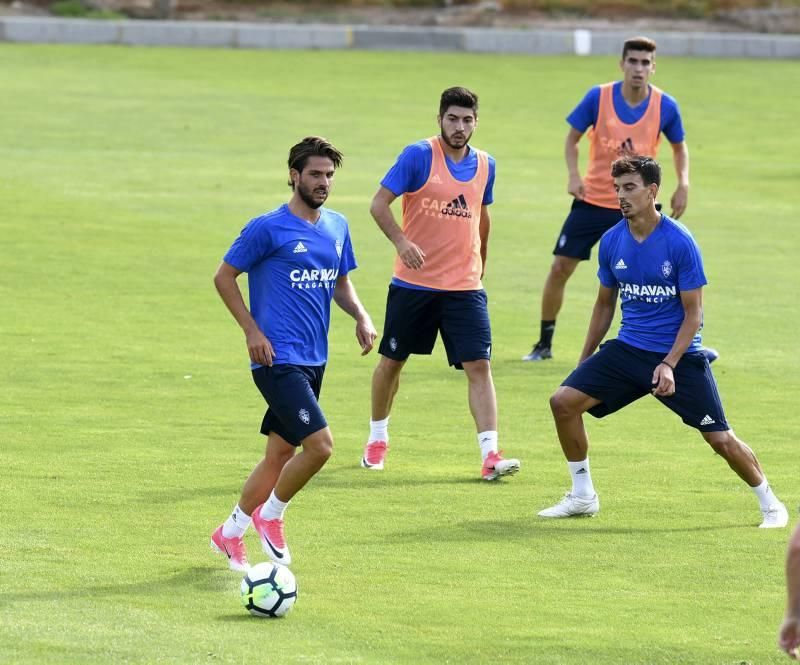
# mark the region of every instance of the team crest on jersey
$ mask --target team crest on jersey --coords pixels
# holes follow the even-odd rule
[[[665,278],[668,278],[671,274],[673,270],[672,262],[665,260],[661,267],[662,273]]]
[[[304,408],[299,410],[298,415],[299,419],[305,424],[309,424],[310,420],[310,415],[308,411],[308,410],[304,409]]]
[[[342,244],[341,242],[338,238],[335,243],[335,249],[338,256],[341,257],[342,251]]]

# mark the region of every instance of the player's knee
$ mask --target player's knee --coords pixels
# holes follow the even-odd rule
[[[471,361],[462,363],[465,372],[470,382],[481,382],[490,380],[491,376],[491,369],[489,360],[481,359],[482,360]]]
[[[397,382],[400,374],[405,361],[398,361],[382,356],[375,370],[375,375],[378,379],[383,380]]]
[[[577,262],[569,260],[565,260],[560,257],[556,257],[551,266],[551,275],[552,279],[562,282],[566,282],[574,272]]]
[[[734,436],[728,431],[710,432],[702,433],[705,439],[715,453],[726,459],[730,457],[738,446],[738,442]]]
[[[329,433],[321,434],[317,436],[312,436],[304,444],[304,451],[311,457],[321,466],[325,464],[330,458],[333,452],[333,440]]]
[[[557,420],[568,418],[574,415],[575,411],[573,404],[563,390],[559,389],[551,396],[549,402],[550,408],[554,418]]]

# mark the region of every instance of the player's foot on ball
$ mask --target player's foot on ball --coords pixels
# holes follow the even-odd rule
[[[498,452],[490,452],[482,463],[481,473],[483,480],[492,481],[504,476],[516,474],[520,469],[520,462],[516,459],[504,459],[502,456],[502,450]]]
[[[252,512],[252,523],[254,528],[259,535],[262,545],[264,551],[275,563],[288,566],[291,562],[291,556],[285,540],[284,531],[284,521],[281,519],[275,519],[269,520],[262,518],[260,513],[262,505],[260,505]]]
[[[213,532],[211,539],[211,548],[222,554],[227,556],[230,569],[243,572],[247,571],[250,567],[247,558],[245,546],[242,538],[225,538],[222,533],[222,525]]]
[[[557,504],[538,513],[538,516],[548,518],[562,518],[574,516],[592,516],[599,512],[600,507],[597,493],[591,497],[582,497],[569,493]]]
[[[382,470],[384,467],[384,462],[388,446],[387,442],[383,441],[376,441],[368,443],[365,447],[364,452],[361,462],[363,468],[374,470]]]
[[[522,361],[538,361],[552,359],[552,354],[551,347],[542,345],[539,341],[533,347],[530,353],[522,357]]]
[[[789,518],[788,511],[784,504],[779,502],[771,505],[768,509],[762,510],[763,520],[759,527],[760,528],[782,528],[787,526]]]
[[[712,348],[706,347],[701,348],[701,352],[705,357],[709,364],[712,363],[719,358],[720,355],[718,351]]]

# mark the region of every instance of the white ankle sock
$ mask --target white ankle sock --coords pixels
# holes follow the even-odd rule
[[[241,538],[251,523],[251,517],[243,512],[238,504],[223,525],[222,532],[223,537],[228,538]]]
[[[588,455],[585,460],[577,462],[568,461],[568,464],[573,484],[571,493],[577,496],[585,498],[589,498],[595,495],[595,492],[591,478],[589,464]]]
[[[289,502],[283,502],[278,499],[273,490],[267,502],[264,503],[260,512],[261,518],[267,520],[282,519]]]
[[[497,431],[485,431],[477,434],[477,438],[481,453],[482,459],[485,460],[490,452],[497,452],[498,448],[498,435]]]
[[[778,503],[778,499],[774,494],[765,476],[760,485],[751,488],[758,498],[761,510],[767,510],[772,505]]]
[[[377,441],[383,441],[388,443],[389,438],[388,433],[388,429],[389,415],[385,419],[379,420],[370,420],[370,428],[369,443]]]

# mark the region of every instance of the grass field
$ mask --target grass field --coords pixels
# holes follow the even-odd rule
[[[783,608],[783,562],[788,530],[762,531],[755,497],[691,430],[650,399],[606,420],[589,422],[593,474],[604,508],[594,520],[542,522],[534,515],[569,487],[546,400],[577,359],[595,293],[594,265],[584,265],[571,283],[556,337],[556,359],[541,366],[519,362],[537,334],[539,294],[558,229],[568,208],[562,152],[564,117],[589,86],[615,77],[615,59],[334,52],[260,52],[3,45],[0,49],[0,254],[2,258],[0,347],[0,662],[139,663],[780,663],[774,640]],[[483,100],[475,144],[494,153],[499,165],[486,286],[490,296],[502,447],[522,460],[522,474],[504,483],[482,483],[463,376],[447,369],[442,351],[409,362],[392,417],[392,448],[385,473],[367,473],[357,467],[368,426],[370,377],[377,357],[359,358],[350,319],[335,313],[323,404],[336,438],[335,457],[290,506],[286,522],[301,598],[286,620],[252,620],[238,604],[238,578],[208,549],[208,536],[235,504],[242,482],[261,452],[261,399],[250,379],[242,335],[214,292],[211,277],[222,255],[246,220],[287,200],[285,158],[289,146],[310,132],[329,136],[347,155],[329,204],[349,217],[360,267],[352,276],[379,329],[393,252],[366,212],[378,181],[406,143],[433,134],[439,92],[454,83],[476,88]],[[798,285],[796,94],[797,62],[662,59],[655,82],[680,99],[692,157],[692,190],[685,220],[704,249],[707,275],[705,340],[723,353],[715,368],[730,422],[757,451],[774,487],[795,515],[798,502]],[[666,145],[664,200],[675,181]],[[264,559],[252,530],[247,536],[252,560]]]

